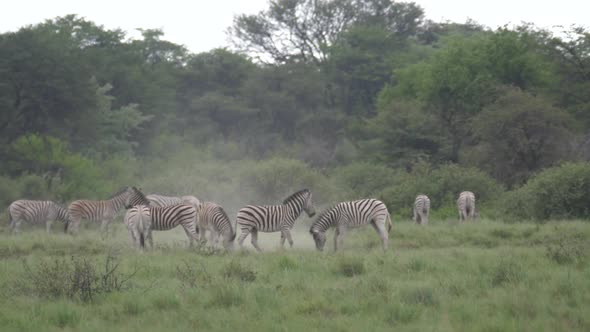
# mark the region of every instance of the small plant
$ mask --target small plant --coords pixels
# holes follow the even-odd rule
[[[519,282],[524,278],[524,273],[520,265],[513,261],[504,260],[497,266],[493,272],[492,279],[492,284],[494,287],[501,286],[508,284],[514,284]]]
[[[352,277],[356,275],[361,275],[365,273],[365,267],[364,263],[361,259],[355,258],[347,258],[339,261],[336,272],[347,277]]]
[[[210,302],[209,301],[209,306],[228,308],[234,306],[240,306],[244,301],[243,294],[230,285],[221,285],[218,287],[214,288],[214,293],[212,298]]]
[[[417,272],[424,271],[426,268],[426,263],[421,259],[413,259],[407,264],[407,268],[411,271]]]
[[[293,259],[289,257],[285,256],[282,256],[279,260],[278,264],[280,269],[283,270],[293,270],[297,268],[298,266],[298,262]]]
[[[576,239],[569,238],[569,240],[563,237],[561,237],[556,245],[548,245],[546,252],[547,257],[552,260],[559,264],[566,264],[575,263],[579,261],[584,255],[584,250],[581,243]]]
[[[409,304],[414,304],[412,305],[418,304],[426,306],[434,306],[438,304],[438,301],[432,288],[425,287],[423,288],[418,288],[404,292],[402,294],[402,302]]]
[[[124,290],[126,283],[136,274],[137,268],[130,275],[124,275],[118,271],[119,264],[111,252],[106,257],[103,272],[99,272],[94,262],[85,257],[79,257],[73,256],[69,259],[62,258],[51,261],[42,261],[35,266],[31,266],[27,261],[23,261],[24,273],[16,281],[15,290],[47,298],[61,298],[76,299],[85,302],[91,302],[98,294]]]
[[[223,270],[223,274],[224,278],[231,279],[235,279],[241,281],[248,282],[252,282],[256,280],[256,273],[239,263],[238,261],[232,260]]]
[[[191,289],[192,288],[196,288],[201,285],[207,285],[211,283],[212,279],[211,275],[206,271],[205,267],[201,263],[199,269],[195,268],[192,263],[191,265],[188,261],[184,261],[183,264],[176,267],[176,275],[181,284],[180,287],[183,290]]]
[[[508,239],[513,237],[513,235],[510,231],[503,229],[495,229],[491,231],[491,235],[495,237],[504,239]]]

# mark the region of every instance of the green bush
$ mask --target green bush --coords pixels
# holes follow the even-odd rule
[[[554,219],[590,218],[590,206],[587,201],[590,196],[590,163],[566,163],[562,165],[544,170],[531,179],[522,187],[505,195],[503,201],[503,211],[507,216],[520,219],[533,219],[539,221]]]
[[[364,198],[376,197],[377,194],[386,188],[395,184],[397,176],[396,171],[383,165],[378,165],[373,163],[361,162],[356,162],[345,166],[333,169],[331,177],[339,187],[346,191],[350,191],[353,197]]]
[[[500,198],[504,188],[490,177],[481,171],[456,165],[448,165],[435,169],[431,169],[427,166],[422,165],[410,173],[399,174],[395,180],[396,184],[383,190],[380,196],[390,208],[390,212],[398,214],[401,210],[401,216],[411,216],[414,199],[419,194],[427,194],[431,200],[431,209],[436,210],[444,210],[444,218],[456,214],[456,200],[460,192],[467,190],[474,192],[476,198],[477,206],[486,206],[491,205]]]

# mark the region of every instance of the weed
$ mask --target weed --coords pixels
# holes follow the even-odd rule
[[[418,304],[426,306],[437,306],[438,302],[433,289],[428,287],[420,287],[422,288],[417,288],[409,290],[402,292],[401,297],[402,302],[407,304],[414,305]]]
[[[192,288],[196,288],[201,285],[207,285],[211,283],[212,279],[211,275],[207,271],[203,263],[199,264],[199,269],[197,269],[191,264],[187,261],[183,261],[183,264],[176,267],[176,275],[181,284],[180,287],[183,291]]]
[[[496,267],[492,273],[492,284],[494,287],[501,286],[508,284],[515,284],[521,281],[524,277],[524,273],[520,265],[515,262],[511,260],[502,260]]]
[[[513,237],[513,233],[506,229],[495,229],[491,231],[491,235],[498,238],[507,239],[511,238]]]
[[[298,266],[298,262],[293,259],[287,256],[284,256],[279,259],[278,264],[280,270],[295,270]]]
[[[401,304],[397,303],[389,309],[387,316],[386,322],[393,326],[395,326],[403,324],[407,324],[415,320],[419,317],[421,313],[420,308],[414,305]]]
[[[550,259],[554,261],[559,264],[566,264],[575,263],[579,261],[584,255],[584,249],[582,244],[579,240],[572,238],[568,239],[564,237],[561,237],[556,245],[548,244],[546,248],[546,256]]]
[[[252,282],[256,280],[256,273],[241,264],[237,260],[232,260],[223,270],[223,274],[224,278],[229,279],[235,279],[241,281],[248,282]]]
[[[361,275],[366,272],[364,262],[361,258],[355,258],[349,257],[351,258],[344,258],[339,261],[337,267],[336,271],[337,273],[347,277],[353,277],[357,275]]]
[[[411,271],[417,272],[424,271],[426,268],[426,262],[423,260],[414,258],[410,260],[410,262],[405,266]]]
[[[238,306],[242,304],[244,300],[242,293],[230,285],[220,285],[219,287],[215,287],[213,291],[213,296],[210,302],[209,301],[209,306],[227,308],[234,306]]]

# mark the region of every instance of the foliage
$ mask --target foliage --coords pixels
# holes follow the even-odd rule
[[[565,163],[559,166],[549,168],[537,174],[524,185],[506,196],[503,203],[505,213],[514,217],[523,218],[530,218],[542,221],[552,218],[590,218],[590,210],[587,203],[587,198],[590,193],[590,165],[586,163]]]

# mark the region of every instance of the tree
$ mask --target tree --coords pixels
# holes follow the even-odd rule
[[[270,8],[255,15],[240,15],[234,18],[234,24],[228,31],[237,48],[255,56],[260,60],[265,61],[271,60],[278,63],[295,62],[312,63],[318,65],[324,63],[328,57],[328,48],[340,38],[342,33],[357,23],[370,24],[381,24],[393,33],[408,36],[414,34],[421,21],[423,13],[422,9],[413,3],[397,3],[392,1],[382,0],[276,0],[269,2]]]
[[[472,120],[475,137],[478,141],[471,155],[478,167],[487,171],[495,178],[509,185],[516,185],[521,184],[533,173],[544,168],[554,165],[561,160],[566,160],[570,155],[572,133],[574,129],[572,118],[563,110],[550,106],[543,98],[533,96],[517,88],[510,88],[492,104],[488,106]]]

